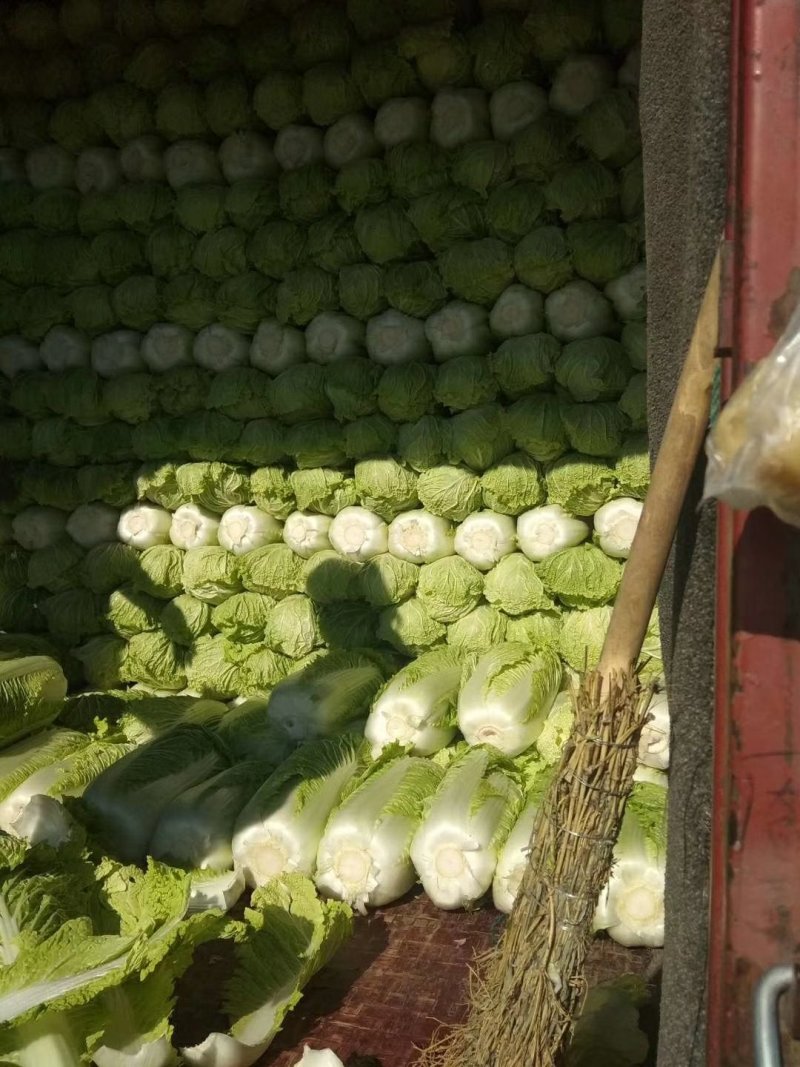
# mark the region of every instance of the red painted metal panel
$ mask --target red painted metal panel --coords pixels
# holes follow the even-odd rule
[[[800,945],[800,533],[784,525],[767,512],[739,513],[720,507],[718,540],[717,693],[715,728],[715,775],[709,976],[708,1067],[748,1067],[752,1064],[751,999],[754,982],[767,967],[794,959]],[[800,290],[800,0],[739,0],[734,18],[732,190],[728,235],[734,246],[734,284],[733,359],[725,374],[724,391],[727,395],[751,365],[768,354]]]

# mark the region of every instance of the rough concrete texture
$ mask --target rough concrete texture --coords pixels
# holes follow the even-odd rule
[[[725,209],[728,93],[729,0],[682,0],[678,3],[645,0],[641,100],[647,215],[648,270],[649,424],[653,451],[657,449],[723,221]],[[667,909],[658,1067],[701,1067],[705,1062],[705,986],[711,786],[711,729],[713,697],[714,575],[714,512],[710,505],[697,512],[703,473],[697,471],[660,597],[661,623],[673,726],[670,778],[670,825],[667,882]]]

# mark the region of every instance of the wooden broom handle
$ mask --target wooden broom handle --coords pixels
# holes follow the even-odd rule
[[[676,389],[668,421],[652,473],[650,485],[617,597],[601,655],[599,670],[602,674],[629,670],[639,657],[663,575],[691,476],[708,427],[715,354],[718,340],[720,280],[720,255],[717,251],[708,280],[685,361]]]

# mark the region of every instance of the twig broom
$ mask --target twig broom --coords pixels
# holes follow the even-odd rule
[[[645,504],[616,602],[598,668],[584,677],[576,696],[575,724],[559,768],[541,806],[531,840],[530,858],[516,903],[498,946],[477,964],[471,991],[471,1011],[466,1023],[437,1039],[422,1056],[422,1067],[554,1067],[566,1045],[585,992],[584,970],[596,901],[610,874],[613,849],[635,771],[639,734],[645,719],[650,690],[641,683],[635,669],[660,585],[689,482],[707,427],[717,339],[720,263],[716,255],[676,391]]]

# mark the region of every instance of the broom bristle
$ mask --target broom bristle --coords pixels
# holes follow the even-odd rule
[[[572,736],[541,806],[531,840],[530,858],[512,914],[496,948],[477,961],[470,988],[470,1013],[465,1023],[436,1037],[419,1061],[420,1067],[555,1067],[581,1006],[585,991],[584,969],[597,899],[609,877],[613,850],[635,770],[639,734],[645,719],[649,693],[634,674],[616,675],[609,680],[595,673],[586,677],[576,696],[576,715]]]

